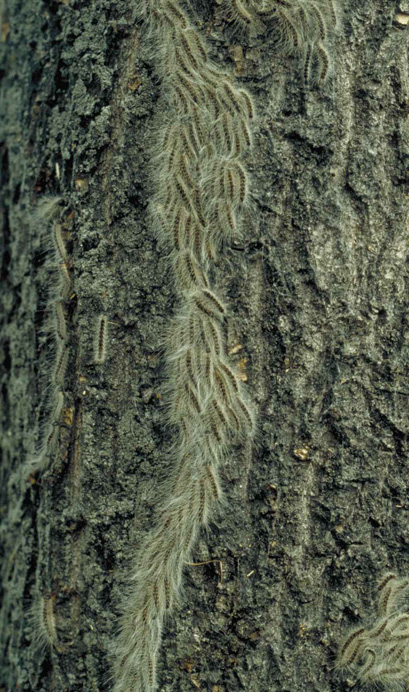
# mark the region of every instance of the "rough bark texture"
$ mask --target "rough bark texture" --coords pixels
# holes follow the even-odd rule
[[[409,426],[408,221],[409,84],[407,31],[392,25],[397,11],[409,12],[409,6],[380,0],[344,1],[342,29],[334,44],[335,75],[323,88],[305,87],[299,59],[282,57],[266,37],[257,37],[250,49],[230,51],[230,34],[212,21],[221,14],[210,5],[196,7],[198,18],[211,33],[214,60],[233,68],[255,97],[258,113],[255,146],[249,161],[258,209],[249,219],[244,244],[228,248],[220,271],[236,329],[229,342],[244,344],[236,359],[248,358],[249,389],[260,411],[257,442],[236,448],[223,475],[228,504],[196,546],[195,565],[187,565],[180,609],[168,623],[162,651],[159,689],[168,691],[200,689],[216,692],[323,691],[346,689],[333,670],[336,646],[346,629],[372,616],[376,579],[391,567],[406,575],[409,559],[407,456]],[[151,194],[146,178],[151,146],[151,121],[158,114],[160,86],[128,0],[94,2],[7,0],[2,22],[2,290],[1,411],[3,462],[0,482],[3,553],[0,680],[3,690],[109,690],[109,656],[128,561],[153,522],[162,479],[169,473],[168,451],[173,437],[165,425],[163,339],[176,299],[166,255],[153,236],[145,209]],[[19,470],[32,448],[47,381],[48,342],[37,336],[44,319],[49,274],[44,257],[44,229],[33,211],[45,195],[62,195],[71,220],[70,267],[75,281],[69,319],[70,357],[65,384],[65,423],[60,432],[60,452],[45,475],[22,478]],[[36,592],[52,598],[59,631],[57,645],[40,653],[31,639],[29,609]],[[93,343],[97,317],[104,312],[111,323],[106,364],[93,364]]]

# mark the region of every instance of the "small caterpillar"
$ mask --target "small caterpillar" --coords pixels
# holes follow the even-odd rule
[[[54,604],[56,597],[55,593],[48,594],[35,597],[31,606],[28,612],[28,616],[31,632],[32,640],[36,647],[40,650],[47,648],[52,648],[57,646],[58,638],[57,628]]]
[[[353,662],[362,646],[363,636],[365,632],[365,629],[361,627],[353,631],[347,638],[344,642],[339,652],[338,665],[342,665]]]
[[[95,335],[94,346],[94,364],[103,364],[106,359],[107,350],[108,334],[108,321],[106,315],[99,315],[97,319]]]

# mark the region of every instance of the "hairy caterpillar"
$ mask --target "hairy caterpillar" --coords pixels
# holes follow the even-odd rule
[[[179,310],[172,322],[166,344],[168,371],[168,421],[178,430],[172,452],[175,471],[168,488],[169,493],[159,509],[156,526],[141,546],[133,568],[132,583],[122,605],[121,629],[116,644],[114,666],[114,692],[150,692],[156,689],[156,664],[164,619],[179,599],[184,565],[190,560],[197,536],[223,498],[218,470],[227,457],[232,439],[254,434],[255,415],[227,353],[224,331],[229,309],[212,284],[215,262],[225,243],[240,231],[242,211],[248,207],[251,195],[249,175],[239,157],[252,146],[251,126],[255,115],[254,102],[246,90],[236,88],[229,74],[219,70],[209,59],[206,45],[179,4],[173,0],[151,0],[144,10],[150,29],[150,40],[154,43],[157,68],[162,78],[168,107],[167,123],[161,137],[152,173],[156,194],[151,206],[151,217],[159,238],[167,248],[180,301]]]
[[[28,617],[31,633],[31,638],[40,651],[48,647],[52,648],[57,645],[58,637],[56,619],[55,615],[54,602],[56,597],[56,593],[48,593],[48,594],[36,596],[28,612]]]
[[[106,315],[99,315],[97,319],[95,336],[94,345],[94,363],[99,364],[103,364],[106,359],[107,346],[108,338],[108,321]]]

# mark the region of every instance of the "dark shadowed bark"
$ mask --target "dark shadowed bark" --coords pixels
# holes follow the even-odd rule
[[[210,3],[197,5],[190,14],[209,43],[212,59],[236,73],[236,82],[251,91],[257,108],[253,151],[246,157],[255,202],[246,217],[243,239],[226,246],[218,266],[218,284],[227,299],[231,316],[227,343],[257,410],[257,437],[235,447],[221,473],[227,501],[194,547],[194,563],[186,565],[180,604],[165,626],[158,673],[160,691],[287,692],[345,690],[347,683],[333,670],[338,643],[349,629],[372,620],[377,580],[389,570],[408,573],[409,293],[409,236],[408,157],[409,145],[408,4],[384,0],[344,1],[339,29],[331,41],[332,75],[325,84],[305,84],[301,59],[283,55],[267,34],[236,41],[222,20],[224,7]],[[2,253],[1,276],[1,415],[3,457],[0,482],[2,533],[1,690],[111,690],[110,656],[129,563],[154,521],[162,483],[170,475],[173,432],[166,424],[166,376],[162,346],[178,301],[167,251],[156,240],[146,208],[153,193],[147,172],[164,106],[160,80],[145,37],[146,23],[134,21],[131,1],[4,0],[1,34],[2,71],[1,112]],[[61,198],[59,221],[63,228],[71,286],[65,300],[68,358],[56,451],[42,473],[27,471],[26,464],[39,440],[56,344],[46,330],[57,268],[43,199]],[[95,339],[101,314],[109,320],[105,363],[95,363]],[[32,630],[43,606],[53,642],[41,648]]]

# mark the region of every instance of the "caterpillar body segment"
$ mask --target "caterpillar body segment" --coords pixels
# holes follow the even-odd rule
[[[67,261],[60,260],[58,264],[59,279],[58,284],[58,292],[62,300],[67,300],[69,297],[72,290],[72,281]]]
[[[196,121],[193,117],[184,124],[184,128],[187,136],[194,149],[195,153],[198,157],[200,153],[203,146],[206,141],[205,132],[205,126],[203,121],[199,127],[198,126]]]
[[[221,361],[215,369],[214,374],[215,390],[218,395],[217,399],[219,403],[223,408],[226,416],[230,423],[236,430],[238,434],[250,434],[254,431],[255,423],[250,409],[245,402],[237,380],[230,369],[224,371]]]
[[[230,386],[237,395],[240,389],[238,379],[232,368],[227,364],[221,360],[218,361],[218,366],[224,374],[228,381]]]
[[[232,401],[232,395],[227,382],[223,373],[217,366],[214,370],[214,379],[216,384],[216,388],[218,392],[220,398],[220,402],[225,406],[229,406]]]
[[[169,64],[170,74],[174,68],[180,69],[183,74],[191,79],[196,83],[202,81],[200,75],[198,62],[194,56],[190,56],[181,46],[181,39],[183,32],[175,36],[175,43],[173,59],[174,66],[170,65]]]
[[[57,335],[61,342],[67,340],[67,329],[64,311],[63,302],[59,300],[54,303],[55,323],[55,327]]]
[[[209,121],[206,113],[199,109],[194,109],[191,115],[191,119],[192,125],[195,129],[202,148],[206,147],[209,143],[210,134]]]
[[[186,396],[187,405],[183,407],[183,416],[187,411],[194,416],[198,415],[202,415],[203,411],[198,393],[193,386],[185,381],[184,387]]]
[[[196,188],[196,183],[194,179],[195,172],[195,168],[192,164],[188,157],[184,154],[181,154],[175,162],[176,166],[176,170],[180,175],[182,179],[187,186],[193,190]]]
[[[317,58],[319,67],[318,70],[318,82],[322,83],[326,81],[330,71],[331,66],[329,54],[325,47],[322,43],[319,43],[317,49]]]
[[[408,657],[408,653],[406,643],[402,637],[399,643],[390,645],[385,647],[385,654],[388,660],[388,665],[396,665],[397,662],[403,662]],[[406,637],[407,640],[409,637]]]
[[[239,22],[244,24],[247,29],[254,21],[254,16],[251,10],[248,9],[250,3],[244,3],[240,0],[233,0],[227,4],[227,8],[230,12],[229,20],[235,20]]]
[[[54,386],[51,388],[48,405],[48,417],[41,427],[40,444],[36,452],[29,457],[24,466],[25,471],[29,472],[42,471],[47,467],[58,450],[59,436],[59,431],[65,399],[64,392]]]
[[[187,184],[180,173],[175,175],[174,182],[174,200],[176,204],[180,204],[184,206],[190,213],[195,214],[195,203],[194,205],[195,198],[193,192],[194,192],[188,183]]]
[[[388,612],[387,613],[388,615],[392,615],[399,611],[399,608],[403,599],[407,597],[409,589],[409,579],[405,578],[400,578],[398,582],[399,583],[393,582],[393,587],[391,596],[390,596],[387,608]]]
[[[204,214],[209,219],[214,220],[217,208],[225,208],[228,213],[229,209],[233,213],[248,205],[250,200],[249,185],[249,180],[248,175],[244,167],[237,158],[219,158],[204,165],[203,167],[200,184],[203,189],[203,195],[202,195]],[[235,145],[237,140],[234,132],[231,141],[232,145]],[[220,228],[220,233],[223,233],[224,228]]]
[[[158,203],[153,211],[153,218],[158,237],[165,247],[169,248],[172,254],[172,260],[175,264],[175,272],[178,262],[177,253],[188,253],[197,264],[201,265],[205,257],[203,245],[206,234],[206,230],[203,225],[193,206],[186,207],[179,195],[172,198],[173,203],[168,209]],[[185,273],[185,269],[182,262],[181,272]],[[206,286],[209,282],[204,278],[203,282]]]
[[[62,224],[55,224],[53,228],[53,239],[55,247],[56,254],[59,259],[65,262],[68,262],[68,257],[66,248],[65,243],[63,237]]]
[[[68,347],[64,344],[58,349],[57,356],[53,376],[54,382],[57,386],[62,388],[64,384],[65,375],[68,363],[69,353]]]
[[[39,232],[41,236],[47,233],[51,223],[58,223],[61,219],[63,203],[63,197],[56,195],[52,196],[44,196],[38,200],[37,206],[34,210],[34,218],[39,228]]]
[[[205,70],[208,59],[207,47],[197,32],[193,28],[188,28],[180,34],[180,43],[185,51],[191,58],[191,62],[196,64],[198,71]]]

